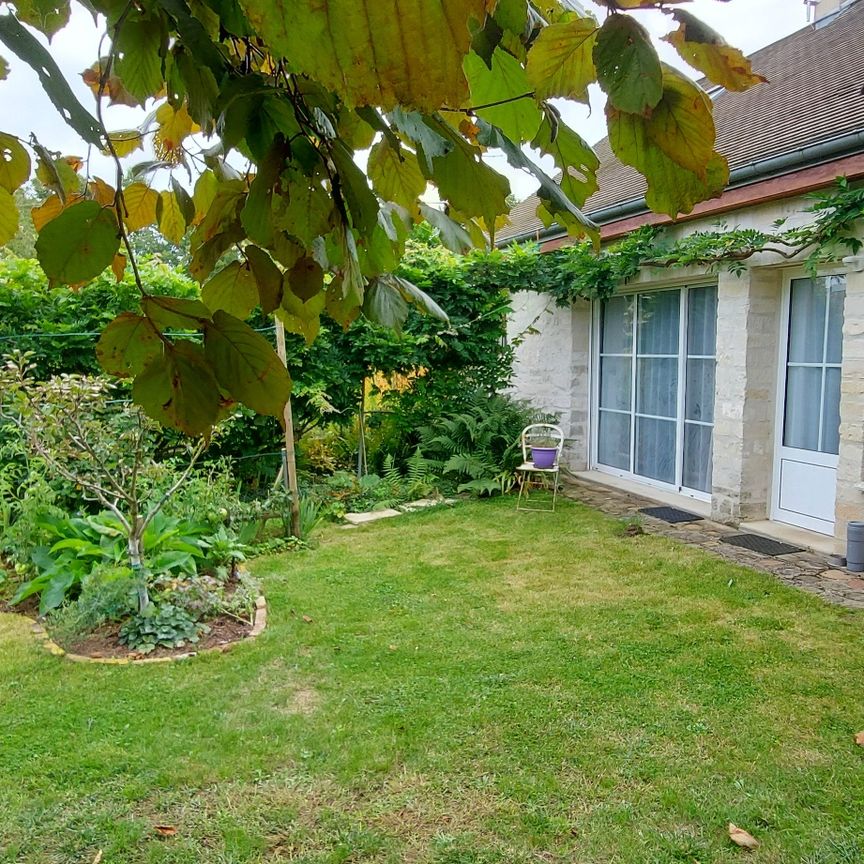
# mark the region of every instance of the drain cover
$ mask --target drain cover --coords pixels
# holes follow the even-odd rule
[[[723,542],[753,551],[764,555],[773,556],[783,555],[805,551],[801,548],[757,535],[751,534],[741,534],[723,538]]]
[[[661,520],[671,524],[699,521],[703,518],[695,514],[672,507],[664,506],[639,509],[641,513]]]

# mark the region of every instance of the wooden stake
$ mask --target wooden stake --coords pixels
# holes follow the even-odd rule
[[[295,537],[300,538],[301,534],[299,500],[299,489],[298,485],[291,399],[289,397],[284,409],[284,439],[286,455],[286,486],[290,494],[291,510],[291,532]],[[284,325],[278,317],[274,316],[276,331],[277,352],[283,363],[287,368],[287,360]]]

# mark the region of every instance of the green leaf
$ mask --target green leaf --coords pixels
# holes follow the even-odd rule
[[[0,133],[0,186],[8,191],[13,192],[29,179],[31,168],[31,161],[28,153],[16,138],[4,133]]]
[[[397,0],[284,0],[241,0],[241,5],[256,31],[262,36],[274,56],[290,57],[292,67],[339,95],[348,106],[376,105],[388,110],[398,104],[410,109],[437,110],[442,104],[462,105],[468,94],[461,65],[470,44],[472,26],[483,24],[487,9],[487,0],[425,0],[421,3],[406,4]]]
[[[366,291],[363,306],[363,314],[369,320],[394,330],[397,334],[401,334],[403,325],[408,317],[409,307],[407,302],[398,289],[383,281],[380,277],[370,281]]]
[[[241,223],[252,240],[263,245],[270,245],[273,237],[273,214],[272,209],[273,187],[277,182],[285,161],[285,142],[280,136],[268,152],[251,184],[249,193],[240,215]]]
[[[475,109],[477,116],[500,128],[507,136],[516,141],[528,141],[534,137],[542,120],[542,115],[532,96],[532,87],[528,80],[525,70],[517,59],[500,48],[496,48],[492,56],[492,66],[490,70],[476,53],[472,52],[465,57],[464,67],[471,91],[471,102],[473,106],[488,105],[492,103],[505,103]]]
[[[415,154],[406,148],[401,148],[398,152],[385,141],[381,140],[372,147],[369,156],[367,170],[376,192],[383,200],[396,202],[410,211],[416,211],[418,198],[426,189],[427,181],[420,169]]]
[[[243,322],[221,310],[214,313],[212,322],[205,328],[204,343],[205,353],[213,368],[220,384],[236,399],[258,413],[281,417],[291,389],[291,380],[285,367],[267,340]]]
[[[637,114],[646,112],[657,104],[662,96],[663,85],[661,64],[647,31],[634,19],[628,15],[610,14],[604,22],[597,36],[593,54],[598,80],[612,107],[620,111]]]
[[[163,25],[158,17],[149,17],[134,13],[124,21],[119,31],[117,47],[120,53],[116,67],[116,71],[125,88],[142,105],[162,88],[163,80],[162,67],[163,39]]]
[[[676,163],[703,177],[705,169],[713,151],[715,139],[715,129],[709,97],[699,87],[673,68],[666,66],[664,70],[664,85],[663,96],[645,123],[649,139]]]
[[[200,347],[187,341],[166,345],[164,353],[149,364],[135,379],[132,389],[132,400],[141,406],[148,416],[165,425],[178,429],[192,436],[202,435],[208,432],[219,417],[221,397],[218,382]]]
[[[289,290],[284,290],[281,306],[275,310],[275,314],[283,323],[287,330],[301,336],[310,344],[315,340],[320,328],[320,315],[324,311],[326,299],[323,292],[319,292],[305,301],[295,295]]]
[[[214,275],[203,285],[201,293],[202,300],[211,311],[223,310],[236,317],[243,319],[247,317],[258,303],[258,289],[256,281],[250,269],[236,261],[229,264]]]
[[[0,57],[0,80],[4,80],[8,77],[9,71],[9,66],[7,61],[2,57]]]
[[[570,233],[597,236],[597,227],[564,193],[561,187],[535,163],[525,155],[521,148],[508,139],[498,130],[479,119],[480,133],[477,140],[485,146],[496,147],[502,150],[512,167],[530,172],[539,180],[540,184],[537,194],[550,214],[554,216]]]
[[[684,61],[704,74],[708,79],[730,91],[743,91],[758,83],[768,81],[765,77],[753,72],[751,63],[739,49],[729,46],[719,34],[689,13],[683,10],[675,10],[672,14],[679,23],[678,29],[663,38],[674,46]]]
[[[274,200],[275,220],[277,226],[300,241],[307,249],[311,248],[316,237],[325,235],[330,229],[330,217],[333,210],[332,199],[317,176],[310,178],[298,172],[289,172],[287,193]]]
[[[378,281],[390,286],[399,291],[405,300],[413,305],[423,314],[429,315],[449,325],[449,317],[446,313],[431,297],[410,281],[394,274],[384,274],[378,277]]]
[[[305,302],[324,290],[324,276],[322,268],[315,260],[309,257],[301,257],[285,275],[285,283],[290,289],[291,293]]]
[[[437,230],[442,244],[448,249],[457,254],[465,254],[473,248],[472,238],[462,226],[443,212],[432,206],[420,203],[420,211],[423,217]]]
[[[487,228],[492,234],[496,217],[509,211],[507,199],[511,189],[506,178],[475,157],[479,152],[465,145],[455,147],[449,154],[434,159],[434,180],[442,196],[461,212],[469,216],[477,216],[483,218]]]
[[[110,265],[120,246],[120,238],[113,210],[101,207],[96,201],[82,201],[66,208],[59,215],[44,226],[35,244],[38,259],[44,271],[52,282],[73,285],[88,281],[98,275]]]
[[[377,222],[379,204],[368,184],[366,176],[353,159],[353,155],[342,142],[337,140],[333,142],[332,157],[339,174],[342,192],[351,220],[351,224],[361,232],[371,231]]]
[[[198,300],[157,295],[148,295],[142,299],[141,303],[144,314],[161,330],[176,328],[191,330],[200,329],[211,319],[211,313],[207,306]]]
[[[553,97],[570,98],[588,104],[588,87],[596,78],[593,53],[598,27],[595,18],[586,16],[572,15],[561,21],[543,28],[529,51],[526,67],[527,78],[534,90],[536,99],[547,99]]]
[[[70,17],[70,5],[69,0],[16,0],[15,7],[19,20],[34,27],[39,30],[50,38],[66,26]]]
[[[204,129],[209,129],[214,114],[215,106],[219,97],[219,86],[212,70],[207,66],[198,63],[189,51],[181,50],[176,50],[174,54],[176,65],[185,86],[188,112],[192,119]]]
[[[184,222],[187,225],[192,223],[195,217],[196,210],[195,205],[191,197],[187,191],[177,179],[172,174],[171,181],[171,188],[175,196]]]
[[[14,199],[11,193],[4,188],[0,187],[0,247],[12,240],[15,236],[18,229],[19,219],[17,207]]]
[[[103,147],[103,129],[96,119],[86,111],[73,94],[71,89],[48,51],[36,40],[34,36],[24,29],[13,15],[0,15],[0,40],[17,56],[35,71],[44,90],[62,117],[86,142],[100,149]]]
[[[129,312],[123,312],[107,325],[96,346],[96,354],[100,364],[106,372],[121,377],[138,374],[162,353],[162,342],[156,329],[148,318]]]
[[[427,176],[431,174],[433,169],[432,161],[435,157],[444,156],[452,150],[454,145],[452,141],[435,130],[419,112],[407,111],[397,107],[387,115],[391,121],[402,134],[415,143],[418,149],[418,157],[422,155],[425,164]]]
[[[257,246],[250,245],[245,247],[244,251],[256,283],[258,296],[262,311],[266,314],[271,314],[281,301],[283,285],[282,273],[269,255]]]
[[[575,132],[562,121],[556,120],[554,130],[549,118],[546,117],[531,145],[551,156],[562,173],[559,185],[568,198],[581,208],[585,202],[598,188],[596,173],[599,166],[599,160],[591,147]]]
[[[650,122],[641,116],[617,111],[608,104],[606,109],[610,146],[621,161],[635,168],[646,178],[648,185],[646,200],[649,207],[656,212],[665,213],[674,218],[680,213],[689,213],[696,203],[720,195],[728,182],[728,165],[725,158],[716,153],[712,153],[701,175],[687,169],[673,160],[655,142],[649,133]]]

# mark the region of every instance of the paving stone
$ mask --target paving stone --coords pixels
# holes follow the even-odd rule
[[[395,517],[401,515],[400,511],[393,509],[384,509],[379,511],[374,511],[362,513],[347,513],[344,518],[349,523],[355,525],[365,524],[382,519]]]

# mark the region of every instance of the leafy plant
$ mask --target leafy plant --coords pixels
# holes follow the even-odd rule
[[[120,630],[120,641],[134,651],[143,654],[149,654],[158,647],[173,649],[197,643],[201,635],[209,632],[209,626],[198,621],[187,611],[173,603],[165,603],[160,605],[152,604],[143,612],[139,612],[124,623]]]
[[[454,415],[438,417],[435,424],[420,428],[420,449],[426,458],[457,485],[457,490],[482,495],[500,494],[510,490],[514,482],[514,470],[521,461],[520,433],[525,426],[539,419],[536,411],[527,405],[499,395],[474,394],[469,410]]]

